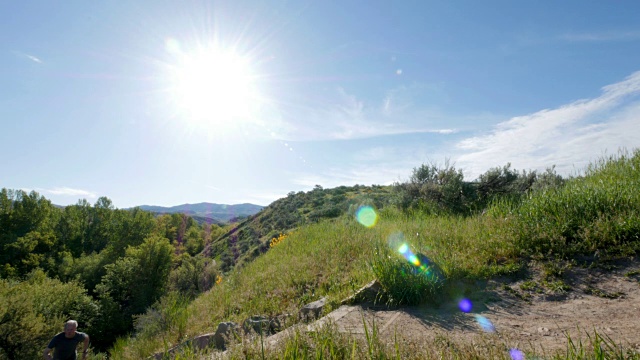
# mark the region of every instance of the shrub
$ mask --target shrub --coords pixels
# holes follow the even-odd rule
[[[430,301],[436,301],[437,297],[445,282],[445,277],[438,265],[431,261],[423,254],[415,254],[409,249],[407,244],[398,244],[400,248],[397,253],[386,246],[376,246],[375,254],[370,263],[373,272],[384,290],[383,298],[379,299],[390,305],[415,305]]]

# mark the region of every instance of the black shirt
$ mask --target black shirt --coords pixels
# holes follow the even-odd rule
[[[81,332],[76,332],[73,338],[66,338],[64,331],[55,336],[51,341],[48,346],[49,349],[54,349],[53,360],[76,360],[76,348],[78,343],[83,342],[87,335]]]

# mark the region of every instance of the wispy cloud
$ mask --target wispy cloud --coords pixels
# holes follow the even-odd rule
[[[393,135],[420,133],[450,134],[459,131],[455,128],[441,125],[445,123],[440,115],[429,114],[421,109],[414,108],[411,103],[398,95],[399,90],[390,91],[380,103],[368,104],[354,95],[347,92],[343,88],[338,88],[333,99],[321,108],[314,108],[306,107],[295,111],[296,115],[292,115],[289,120],[283,119],[286,124],[278,133],[283,139],[303,141],[330,140],[346,140],[370,138]]]
[[[614,31],[596,32],[574,33],[569,33],[561,35],[560,39],[567,41],[574,42],[597,42],[620,41],[635,41],[640,40],[640,30],[631,30],[627,31]]]
[[[460,153],[455,160],[458,166],[465,169],[465,175],[474,178],[492,167],[504,165],[509,162],[517,169],[536,169],[541,170],[555,164],[559,173],[570,174],[582,169],[591,161],[607,153],[615,153],[622,148],[630,149],[640,145],[640,101],[637,96],[640,92],[640,72],[635,72],[621,82],[603,87],[601,96],[591,99],[580,100],[552,109],[545,109],[532,114],[516,117],[498,124],[490,133],[465,139],[456,144]]]
[[[49,194],[63,196],[83,197],[88,198],[97,198],[97,194],[93,192],[85,190],[80,189],[76,189],[65,187],[55,187],[57,188],[48,189],[40,188],[36,189],[37,191]]]
[[[33,55],[28,54],[23,52],[17,51],[13,51],[14,54],[21,57],[25,58],[37,63],[43,63],[43,61],[39,58]]]

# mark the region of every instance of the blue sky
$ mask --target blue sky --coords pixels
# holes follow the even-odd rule
[[[142,204],[166,206],[199,202],[268,204],[292,191],[309,191],[317,184],[325,186],[387,184],[408,179],[413,168],[423,163],[443,164],[448,158],[470,181],[487,170],[510,162],[515,169],[542,170],[553,165],[563,175],[576,174],[595,158],[640,146],[640,3],[633,1],[548,1],[544,2],[492,1],[239,1],[3,1],[0,9],[0,188],[34,190],[62,206],[107,195],[118,209]]]

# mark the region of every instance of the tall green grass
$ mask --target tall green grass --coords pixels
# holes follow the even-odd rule
[[[387,208],[380,212],[377,224],[371,228],[362,226],[350,216],[301,227],[254,261],[225,275],[221,283],[192,302],[182,314],[189,314],[185,326],[157,330],[154,337],[137,336],[117,343],[112,352],[113,359],[136,359],[173,346],[183,337],[190,337],[214,331],[221,321],[241,322],[252,315],[274,316],[288,313],[290,323],[297,322],[297,312],[305,304],[325,296],[330,300],[328,310],[338,307],[341,301],[354,293],[357,289],[377,277],[393,303],[419,303],[468,296],[474,291],[474,280],[519,272],[533,255],[572,256],[578,254],[592,254],[597,251],[610,254],[636,254],[640,248],[640,216],[640,152],[625,154],[602,160],[590,166],[582,177],[571,179],[565,186],[534,192],[520,202],[497,202],[485,214],[470,217],[434,216],[417,213],[409,214]],[[397,243],[404,243],[416,253],[422,253],[437,266],[443,281],[438,284],[420,277],[422,284],[407,293],[405,289],[417,281],[407,261],[397,251]],[[320,357],[325,358],[334,351],[350,355],[355,342],[331,337],[334,349]],[[315,354],[312,341],[326,341],[316,337],[290,349],[288,353]],[[479,353],[472,353],[470,358],[487,358]]]
[[[640,150],[636,150],[632,155],[625,153],[601,159],[588,167],[582,177],[572,179],[562,187],[533,193],[521,203],[515,205],[504,202],[496,205],[491,210],[491,215],[507,218],[503,235],[512,241],[516,249],[523,255],[539,254],[566,257],[578,254],[597,254],[626,255],[638,253],[640,247]]]

